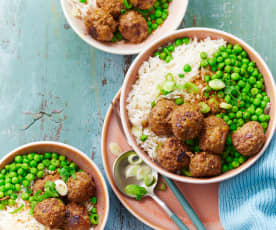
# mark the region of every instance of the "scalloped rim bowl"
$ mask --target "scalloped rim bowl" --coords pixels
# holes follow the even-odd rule
[[[108,216],[109,212],[109,195],[107,187],[104,178],[95,163],[90,159],[81,151],[69,145],[57,142],[47,141],[43,141],[39,142],[33,142],[19,147],[15,149],[2,158],[0,162],[0,170],[7,164],[13,161],[14,157],[18,155],[22,155],[33,152],[39,152],[37,153],[48,152],[56,152],[60,154],[64,155],[73,161],[83,170],[93,177],[94,181],[96,185],[97,199],[97,208],[99,216],[99,224],[93,229],[98,230],[103,230],[107,221]]]
[[[199,184],[216,183],[228,179],[241,173],[255,163],[262,155],[272,139],[276,125],[276,91],[273,77],[267,65],[261,57],[253,48],[237,37],[228,33],[218,30],[206,28],[192,28],[188,29],[184,29],[176,31],[168,35],[163,37],[155,42],[138,56],[131,65],[126,75],[122,88],[122,92],[120,101],[121,115],[124,131],[129,143],[137,153],[146,163],[161,174],[166,176],[174,180],[182,182]],[[266,132],[266,141],[260,152],[256,155],[250,158],[243,164],[237,168],[215,177],[202,179],[203,178],[193,178],[179,175],[169,172],[164,169],[151,159],[148,155],[137,143],[131,132],[131,124],[128,118],[128,114],[126,108],[128,95],[137,79],[137,73],[142,63],[148,59],[154,52],[157,48],[169,42],[181,37],[196,37],[200,39],[203,39],[209,36],[213,39],[217,39],[222,38],[228,42],[233,44],[236,43],[240,44],[248,54],[251,60],[255,61],[258,68],[263,75],[267,94],[270,98],[271,105],[270,116],[271,117],[268,128]]]
[[[84,24],[81,20],[76,18],[72,16],[71,10],[72,8],[68,0],[61,0],[62,9],[67,20],[71,27],[79,36],[79,37],[90,45],[96,48],[104,51],[110,53],[123,55],[127,55],[136,54],[140,52],[149,45],[157,39],[166,34],[177,29],[185,15],[189,0],[176,0],[172,1],[169,5],[169,10],[170,12],[167,18],[161,26],[144,41],[138,44],[133,44],[125,42],[119,42],[115,43],[107,42],[102,42],[98,41],[87,34]]]

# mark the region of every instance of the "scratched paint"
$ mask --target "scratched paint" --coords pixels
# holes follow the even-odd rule
[[[53,0],[44,1],[22,0],[1,1],[0,4],[0,129],[1,157],[17,146],[33,141],[46,140],[56,140],[70,144],[80,149],[93,159],[103,172],[100,143],[103,120],[109,104],[121,85],[134,56],[121,56],[109,54],[92,48],[84,42],[75,34],[66,21],[62,13],[59,1]],[[251,0],[249,5],[247,0],[191,0],[185,17],[180,27],[200,26],[221,29],[239,36],[255,48],[265,58],[273,73],[276,73],[276,66],[272,64],[276,57],[276,29],[276,2],[272,0],[267,0],[264,7],[263,1]],[[122,207],[109,187],[111,206],[110,215],[106,229],[139,230],[150,229],[138,221]]]

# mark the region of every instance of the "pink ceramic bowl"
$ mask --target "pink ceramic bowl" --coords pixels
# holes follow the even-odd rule
[[[259,54],[250,46],[240,39],[228,33],[222,31],[206,28],[192,28],[188,29],[184,29],[176,31],[156,41],[139,55],[136,58],[130,67],[127,73],[122,87],[120,103],[121,115],[124,131],[127,137],[129,143],[137,153],[145,162],[160,173],[170,178],[181,182],[203,184],[219,182],[230,178],[237,175],[251,166],[260,158],[271,141],[276,125],[276,92],[274,80],[269,68]],[[161,167],[155,162],[140,148],[131,132],[131,126],[126,108],[128,95],[137,79],[137,73],[142,63],[148,59],[156,50],[159,47],[178,38],[182,38],[183,37],[189,37],[191,38],[196,37],[200,40],[209,37],[216,39],[222,38],[228,42],[234,44],[239,43],[248,54],[250,58],[255,62],[258,68],[263,75],[267,93],[270,98],[271,105],[270,114],[271,119],[266,133],[266,141],[261,151],[241,166],[228,172],[215,177],[203,179],[201,178],[192,178],[171,173]]]
[[[104,51],[110,53],[125,55],[137,54],[154,41],[164,35],[177,29],[181,22],[184,17],[188,4],[188,0],[173,0],[169,5],[169,12],[170,12],[168,17],[161,26],[144,41],[138,44],[133,44],[126,42],[119,42],[115,43],[107,42],[101,42],[94,39],[87,34],[84,24],[82,20],[78,19],[72,15],[72,6],[69,0],[61,0],[62,9],[67,20],[71,27],[79,36],[82,39],[92,46],[96,48]]]
[[[28,144],[22,146],[12,151],[3,158],[1,159],[0,164],[0,170],[7,164],[13,161],[14,157],[18,155],[22,155],[33,152],[43,153],[46,152],[55,152],[64,155],[70,159],[78,165],[82,170],[86,172],[93,177],[96,187],[97,206],[97,210],[99,215],[99,224],[93,229],[98,230],[103,230],[107,221],[108,216],[109,212],[109,196],[107,187],[104,179],[101,173],[96,165],[84,153],[77,149],[71,146],[57,142],[44,141],[40,142],[35,142]]]

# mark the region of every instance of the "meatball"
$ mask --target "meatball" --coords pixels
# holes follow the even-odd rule
[[[206,118],[205,117],[203,124],[203,128],[201,133],[199,137],[199,145],[200,149],[204,151],[218,154],[222,154],[223,152],[226,140],[228,134],[229,128],[225,121],[222,119],[215,116],[210,116]]]
[[[189,169],[192,176],[195,177],[209,177],[219,175],[221,172],[221,160],[220,156],[204,152],[202,152],[200,153],[190,154],[191,158],[190,159]]]
[[[96,191],[95,185],[92,179],[93,178],[90,178],[88,174],[84,172],[77,172],[75,176],[76,176],[76,179],[75,179],[71,176],[66,183],[68,188],[68,200],[75,202],[81,203],[87,200],[95,195],[95,189]]]
[[[199,135],[201,130],[203,126],[203,116],[200,110],[199,106],[190,104],[182,104],[184,105],[178,107],[173,111],[171,120],[173,133],[178,139],[183,140],[189,140],[193,139]]]
[[[254,121],[250,121],[245,124],[232,135],[232,141],[234,146],[238,152],[245,156],[249,156],[257,154],[261,149],[264,144],[265,140],[264,130],[263,129],[259,122]]]
[[[152,109],[149,115],[148,119],[148,123],[151,130],[157,135],[168,135],[172,134],[171,120],[171,116],[172,112],[175,107],[175,103],[169,100],[165,99],[160,99]]]
[[[175,137],[171,137],[164,141],[159,149],[158,148],[157,155],[157,159],[159,163],[161,166],[169,171],[174,172],[179,169],[181,169],[185,167],[188,167],[189,163],[189,158],[186,154],[186,152],[189,152],[189,149],[187,145],[183,143]]]
[[[127,40],[133,43],[137,43],[141,42],[148,37],[148,26],[146,21],[143,16],[136,11],[132,10],[120,16],[119,21],[119,30],[122,36]]]
[[[117,23],[111,15],[106,11],[100,8],[96,9],[92,9],[88,11],[87,15],[84,20],[85,25],[89,34],[94,38],[97,40],[102,41],[111,41],[113,37],[113,33],[116,31]]]
[[[102,8],[103,9],[107,12],[109,12],[112,16],[116,18],[120,16],[122,8],[123,9],[124,9],[124,5],[123,0],[97,0],[96,2],[98,7]]]
[[[69,203],[66,207],[65,216],[64,229],[69,230],[89,230],[90,228],[90,222],[87,209],[81,205],[80,205],[76,203]]]
[[[156,0],[130,0],[131,4],[132,3],[134,7],[145,10],[150,8],[153,7],[154,4]]]
[[[42,179],[40,179],[36,180],[32,188],[33,195],[34,194],[39,190],[43,192],[44,192],[44,186],[46,181],[50,181],[53,182],[59,179],[61,179],[59,175],[57,174],[53,174],[55,175],[48,175]]]
[[[34,207],[34,211],[33,215],[36,220],[40,223],[44,225],[49,227],[54,228],[60,227],[63,223],[65,216],[65,207],[64,203],[60,200],[55,198],[49,198],[40,202]]]

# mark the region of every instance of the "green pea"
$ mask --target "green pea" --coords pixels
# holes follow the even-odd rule
[[[251,118],[252,121],[257,121],[258,119],[257,115],[252,115]]]
[[[39,179],[40,178],[44,175],[44,172],[42,171],[38,171],[36,175]]]
[[[182,98],[177,98],[175,101],[176,104],[179,105],[183,104],[184,103],[184,99]]]
[[[176,49],[175,48],[173,45],[169,45],[168,48],[169,51],[172,52]]]
[[[156,21],[157,24],[160,25],[164,22],[162,18],[158,18]]]
[[[69,166],[70,168],[75,169],[76,169],[76,164],[73,162],[71,162]]]
[[[217,94],[219,98],[224,98],[224,92],[223,91],[219,91]]]
[[[265,122],[266,120],[266,118],[264,114],[260,114],[258,118],[260,122]]]
[[[36,161],[37,162],[41,160],[40,155],[39,154],[35,154],[34,157],[34,161]]]
[[[156,15],[154,16],[158,18],[161,17],[162,13],[160,10],[159,10],[157,10],[153,13]]]
[[[204,60],[201,60],[200,65],[202,67],[207,67],[208,65],[208,61],[206,59],[202,59]]]
[[[215,72],[218,70],[217,65],[213,65],[212,67],[211,65],[211,69],[214,73]]]
[[[237,54],[242,52],[243,51],[241,46],[238,44],[236,44],[235,46],[234,44],[233,51],[236,55]]]
[[[239,167],[240,164],[239,161],[234,160],[232,163],[233,168],[235,168]]]
[[[226,95],[224,99],[226,101],[224,102],[230,103],[231,99],[230,95]]]
[[[36,174],[38,170],[35,168],[31,168],[30,171],[32,174]]]
[[[236,114],[237,119],[238,118],[241,118],[242,116],[242,112],[240,111],[239,110]]]
[[[175,41],[175,45],[178,46],[182,45],[182,40],[180,39],[176,39]]]
[[[264,130],[265,129],[269,126],[268,125],[267,122],[262,122],[261,124]]]
[[[172,59],[172,57],[171,56],[167,56],[165,59],[166,63],[169,63]]]
[[[32,153],[28,154],[27,156],[29,160],[33,160],[34,156],[34,154]]]
[[[56,153],[52,153],[51,157],[53,158],[51,159],[58,159],[59,155]]]
[[[187,37],[184,37],[182,40],[183,44],[184,44],[188,45],[190,41],[191,40]]]
[[[35,177],[33,174],[29,173],[30,174],[27,174],[26,178],[28,181],[32,181],[36,178]]]
[[[168,3],[164,3],[162,6],[162,8],[168,8]]]
[[[165,59],[167,55],[165,52],[162,52],[159,56],[159,57],[161,60],[165,60]]]
[[[256,82],[256,78],[255,78],[252,76],[251,76],[248,81],[249,81],[250,84],[255,84]]]
[[[236,130],[236,126],[237,125],[233,124],[231,125],[230,125],[229,129],[232,130]]]
[[[21,189],[21,185],[19,184],[15,184],[15,189],[18,193]]]
[[[184,72],[190,72],[192,69],[190,65],[189,64],[185,64],[184,67]]]
[[[16,201],[12,199],[9,199],[8,201],[8,205],[11,206],[15,205]]]
[[[261,102],[262,101],[258,98],[256,98],[253,100],[253,104],[256,106],[259,106]]]
[[[37,162],[34,160],[33,159],[30,163],[31,168],[32,167],[36,167],[37,166]]]
[[[17,177],[13,177],[12,179],[12,183],[15,184],[17,184],[19,181]]]
[[[200,55],[200,56],[202,59],[206,59],[208,56],[209,55],[205,52],[201,52]]]
[[[212,66],[216,65],[216,58],[212,57],[214,58],[208,58],[208,62],[210,66]]]
[[[17,155],[14,160],[15,160],[15,162],[19,163],[23,162],[23,159],[21,155]]]
[[[42,161],[43,165],[46,167],[48,167],[50,165],[50,161],[47,159],[46,159]]]
[[[50,159],[51,157],[51,153],[47,153],[49,152],[45,153],[44,154],[44,158],[46,159]]]
[[[55,171],[56,170],[56,166],[53,165],[49,165],[48,169],[51,171]]]
[[[241,79],[240,78],[240,75],[237,73],[232,73],[231,75],[231,79],[236,81],[237,80]]]
[[[29,194],[27,193],[22,193],[21,196],[22,200],[28,200],[29,198]]]

